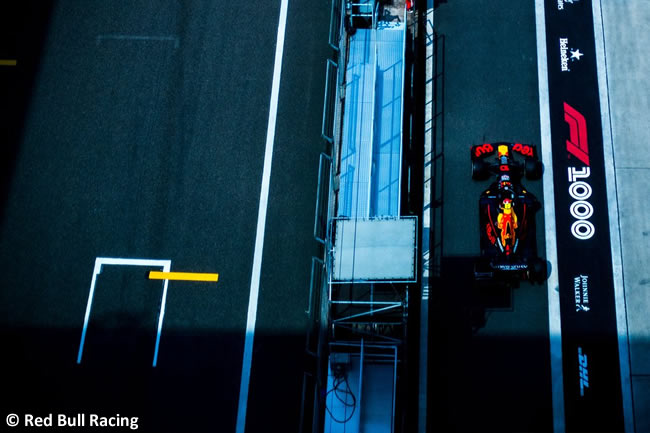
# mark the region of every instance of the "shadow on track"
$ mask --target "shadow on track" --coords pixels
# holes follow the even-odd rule
[[[18,2],[4,2],[0,8],[0,16],[6,18],[0,32],[0,59],[17,60],[16,66],[0,66],[0,86],[2,97],[2,131],[0,151],[0,223],[4,220],[5,208],[9,193],[17,157],[19,152],[24,130],[25,121],[29,110],[37,74],[40,67],[41,57],[55,4],[54,0],[31,0]]]

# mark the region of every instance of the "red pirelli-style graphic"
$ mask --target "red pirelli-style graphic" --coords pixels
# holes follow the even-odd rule
[[[576,157],[581,161],[588,166],[590,165],[589,160],[588,144],[586,120],[582,114],[565,102],[564,103],[564,119],[569,126],[570,133],[569,138],[566,142],[568,152]]]
[[[474,156],[478,158],[479,157],[484,154],[488,154],[493,152],[494,151],[494,147],[490,143],[486,143],[481,146],[476,146],[475,150],[474,151]]]
[[[525,156],[532,157],[534,156],[533,147],[531,146],[519,143],[515,143],[512,148],[513,151],[521,154]]]

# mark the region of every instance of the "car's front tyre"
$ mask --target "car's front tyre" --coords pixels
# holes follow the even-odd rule
[[[542,162],[536,159],[530,158],[526,158],[524,165],[524,169],[526,178],[530,180],[537,180],[541,178],[543,171],[543,167]]]
[[[480,158],[472,159],[472,178],[475,180],[486,180],[489,176],[488,163],[484,159]]]

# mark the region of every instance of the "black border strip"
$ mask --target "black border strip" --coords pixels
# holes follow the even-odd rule
[[[545,13],[550,116],[553,162],[558,268],[562,338],[565,420],[567,431],[624,431],[624,426],[615,303],[602,132],[592,8],[591,0],[545,0]]]

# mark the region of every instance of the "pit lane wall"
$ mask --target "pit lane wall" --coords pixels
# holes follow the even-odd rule
[[[335,61],[329,61],[324,106],[323,137],[331,146],[331,152],[322,159],[322,167],[327,167],[327,176],[323,176],[322,192],[329,188],[329,199],[318,198],[315,236],[324,246],[326,305],[328,350],[320,354],[326,363],[325,396],[322,428],[328,431],[401,431],[404,420],[397,378],[404,366],[403,352],[408,300],[408,284],[417,281],[417,259],[418,217],[403,214],[403,146],[407,139],[403,136],[405,86],[406,64],[407,14],[403,0],[387,2],[334,0],[331,29],[340,35],[330,34],[330,43],[336,54]],[[391,374],[371,374],[388,360],[392,361]]]

